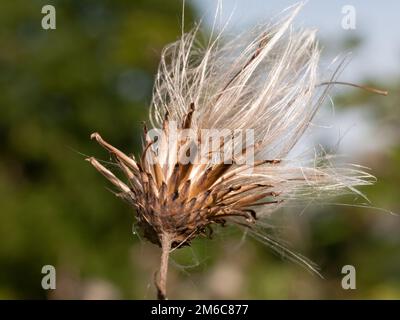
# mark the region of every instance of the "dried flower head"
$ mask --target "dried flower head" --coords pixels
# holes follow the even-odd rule
[[[328,161],[313,160],[308,163],[287,159],[288,154],[308,127],[333,82],[335,75],[325,84],[319,78],[318,66],[320,53],[313,30],[294,31],[291,23],[301,6],[297,6],[275,24],[263,25],[226,42],[220,33],[203,46],[196,40],[197,28],[163,50],[154,88],[150,117],[153,128],[161,128],[155,132],[144,130],[144,145],[140,160],[125,154],[102,139],[97,132],[90,136],[111,153],[128,181],[123,182],[94,158],[89,158],[90,163],[119,189],[117,195],[131,204],[136,210],[137,223],[145,238],[162,247],[161,268],[156,282],[160,298],[166,298],[166,278],[169,250],[189,244],[197,235],[209,233],[213,225],[236,224],[254,231],[259,220],[278,207],[292,200],[357,191],[354,187],[371,183],[371,175],[354,168],[333,168]],[[216,143],[210,143],[211,133],[217,133]],[[274,247],[279,245],[265,236],[266,241]]]

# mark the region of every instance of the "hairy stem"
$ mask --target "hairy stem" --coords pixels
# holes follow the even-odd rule
[[[170,248],[171,250],[171,239],[172,239],[170,235],[166,233],[164,233],[161,237],[161,253],[160,268],[156,282],[157,292],[157,298],[160,300],[166,300],[167,298],[166,292],[167,280],[168,267]]]

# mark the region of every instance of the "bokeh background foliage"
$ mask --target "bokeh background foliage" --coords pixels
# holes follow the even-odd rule
[[[181,4],[179,0],[91,1],[18,1],[0,2],[0,298],[154,298],[152,279],[158,263],[158,249],[140,240],[132,228],[134,213],[105,189],[108,183],[83,160],[86,154],[108,160],[105,152],[88,138],[91,132],[98,131],[115,145],[127,152],[137,152],[141,143],[141,122],[146,120],[153,79],[162,47],[180,36]],[[250,239],[242,244],[240,231],[227,228],[218,232],[214,240],[200,239],[192,247],[176,251],[173,256],[170,280],[170,296],[176,298],[400,298],[399,218],[374,209],[328,206],[307,209],[306,214],[298,215],[299,211],[281,211],[276,219],[284,237],[295,249],[319,264],[325,280],[310,274],[302,268],[275,255],[268,248]],[[372,167],[379,180],[378,185],[364,190],[376,205],[399,213],[400,141],[395,139],[387,148],[364,155],[363,164]],[[364,104],[372,105],[374,119],[395,137],[399,134],[398,79],[374,84],[391,89],[391,95],[384,99],[359,91],[346,91],[336,97],[337,108],[358,108]],[[357,267],[357,290],[347,292],[340,287],[341,267],[347,263]],[[53,264],[57,270],[57,290],[45,292],[40,286],[42,265]],[[41,7],[52,3],[57,9],[57,30],[46,31],[41,28]],[[191,26],[195,13],[189,6],[186,13],[187,26]]]

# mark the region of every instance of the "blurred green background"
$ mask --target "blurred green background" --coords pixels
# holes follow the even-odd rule
[[[154,298],[153,277],[158,265],[159,248],[140,240],[133,228],[134,212],[107,190],[107,181],[84,161],[86,154],[107,160],[107,154],[88,138],[91,132],[98,131],[116,146],[127,152],[137,152],[140,146],[141,122],[147,119],[153,80],[162,47],[180,36],[181,2],[177,0],[94,1],[17,1],[0,2],[0,298],[71,299],[137,299]],[[318,264],[325,279],[320,279],[303,268],[272,253],[270,249],[250,238],[243,242],[239,231],[228,228],[219,231],[213,240],[199,239],[192,247],[175,251],[172,257],[169,282],[170,298],[243,298],[247,299],[292,298],[400,298],[400,218],[378,209],[349,206],[326,206],[280,211],[274,215],[282,237],[294,249]],[[334,97],[338,114],[366,108],[378,129],[388,137],[383,148],[371,148],[367,138],[361,142],[368,151],[358,156],[358,163],[371,167],[379,182],[375,186],[362,189],[372,201],[372,206],[399,213],[400,155],[399,126],[400,77],[384,81],[365,79],[365,83],[388,89],[391,94],[385,98],[356,90],[336,90]],[[46,4],[53,4],[57,11],[57,30],[41,29],[41,7]],[[57,289],[46,291],[41,288],[42,265],[55,265],[57,272]],[[342,290],[342,265],[355,265],[357,273],[357,290]],[[189,5],[186,14],[187,27],[192,26],[196,15],[195,7]],[[344,44],[362,46],[362,40],[343,39]],[[353,199],[342,199],[351,204]]]

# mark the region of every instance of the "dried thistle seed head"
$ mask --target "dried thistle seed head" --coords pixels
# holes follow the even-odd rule
[[[301,6],[296,6],[292,12],[273,25],[262,26],[226,42],[220,34],[204,48],[195,45],[196,29],[164,49],[156,79],[150,117],[154,128],[161,128],[155,140],[145,127],[143,153],[138,161],[120,151],[103,140],[97,132],[91,136],[116,157],[116,161],[129,181],[125,184],[93,158],[88,160],[120,190],[119,196],[128,201],[136,209],[138,222],[148,240],[159,245],[162,233],[172,234],[172,247],[187,244],[197,235],[204,232],[213,224],[224,224],[226,220],[247,225],[252,224],[256,217],[271,211],[284,201],[312,194],[318,195],[323,191],[334,193],[352,189],[358,185],[368,184],[369,175],[356,170],[346,169],[334,169],[326,165],[319,166],[308,166],[284,159],[308,126],[326,94],[328,86],[317,91],[319,51],[315,38],[315,31],[306,30],[295,32],[290,25]],[[252,141],[235,140],[232,135],[239,130],[252,130]],[[210,146],[203,133],[205,129],[217,130],[217,143]],[[207,144],[206,152],[200,150]]]
[[[127,180],[125,184],[93,157],[89,159],[93,166],[118,188],[119,196],[136,208],[138,224],[149,241],[168,249],[189,244],[194,237],[207,232],[213,224],[233,223],[253,229],[258,227],[256,221],[290,200],[300,200],[348,192],[358,192],[354,187],[371,183],[372,176],[355,168],[333,168],[325,158],[315,158],[308,162],[288,158],[288,154],[310,124],[318,108],[324,99],[335,75],[328,82],[319,80],[318,66],[320,53],[315,38],[315,31],[307,30],[293,31],[292,21],[299,10],[300,4],[276,23],[260,26],[229,41],[223,38],[223,33],[211,37],[207,46],[198,45],[196,41],[197,28],[163,50],[154,88],[150,117],[153,128],[160,128],[155,135],[145,129],[143,151],[139,160],[125,154],[103,140],[97,132],[91,136],[112,154]],[[203,135],[204,130],[217,132],[217,143],[209,143],[210,134]]]

